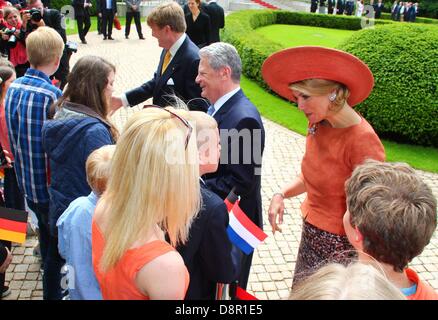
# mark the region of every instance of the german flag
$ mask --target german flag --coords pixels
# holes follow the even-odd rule
[[[24,243],[26,239],[28,213],[25,211],[13,209],[2,207],[0,207],[0,239],[14,242],[19,243]]]

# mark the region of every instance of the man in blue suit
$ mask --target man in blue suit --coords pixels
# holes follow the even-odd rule
[[[112,33],[114,18],[117,13],[117,7],[116,0],[97,0],[97,8],[98,16],[102,18],[102,32],[104,37],[103,40],[114,40],[112,37]]]
[[[236,276],[231,254],[232,248],[227,232],[229,217],[225,203],[220,197],[209,190],[204,181],[200,179],[202,202],[202,207],[190,228],[188,240],[185,244],[176,248],[183,258],[190,275],[190,281],[185,300],[215,300],[217,283],[232,283]],[[187,118],[196,124],[197,141],[199,153],[199,170],[201,175],[215,172],[218,167],[220,152],[219,133],[216,121],[204,112],[191,111]]]
[[[184,13],[182,9],[175,1],[162,4],[153,9],[147,18],[147,22],[152,30],[152,36],[157,38],[159,46],[163,48],[160,58],[159,64],[153,78],[137,88],[131,90],[119,97],[113,97],[112,105],[113,111],[122,106],[133,106],[139,104],[152,97],[154,104],[163,107],[174,104],[173,95],[188,103],[190,110],[206,111],[208,106],[205,101],[201,97],[201,90],[199,86],[195,81],[199,63],[199,48],[185,35],[186,25]]]
[[[216,173],[209,174],[205,176],[207,186],[224,200],[234,187],[235,193],[241,197],[240,206],[249,218],[257,225],[262,228],[261,179],[261,173],[262,155],[264,147],[265,134],[263,124],[259,113],[255,106],[249,101],[240,88],[241,61],[236,49],[230,44],[219,42],[202,48],[199,53],[201,58],[196,82],[200,84],[202,90],[201,95],[209,100],[211,104],[208,111],[217,121],[220,132],[222,150],[219,167]],[[253,254],[247,255],[243,254],[240,250],[236,250],[240,260],[239,284],[242,288],[246,288]]]

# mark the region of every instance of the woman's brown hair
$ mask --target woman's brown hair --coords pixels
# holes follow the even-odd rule
[[[94,111],[98,114],[110,124],[111,128],[110,128],[113,139],[116,140],[118,136],[118,131],[111,123],[108,118],[111,101],[108,101],[105,96],[105,89],[108,84],[108,78],[111,72],[115,72],[115,66],[106,60],[100,57],[90,55],[79,59],[74,66],[68,77],[68,84],[62,96],[54,105],[54,109],[61,108],[65,100],[74,103],[86,106]]]

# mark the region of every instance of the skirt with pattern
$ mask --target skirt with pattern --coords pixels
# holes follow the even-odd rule
[[[320,229],[304,221],[303,223],[302,234],[297,258],[292,286],[303,280],[323,266],[329,263],[340,263],[346,265],[355,260],[357,255],[354,249],[349,242],[347,237],[345,236],[334,234]]]

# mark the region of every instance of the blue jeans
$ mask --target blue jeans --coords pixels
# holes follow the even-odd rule
[[[27,199],[27,203],[30,209],[35,212],[38,219],[40,248],[42,257],[44,274],[43,275],[43,296],[44,300],[58,300],[62,299],[61,278],[62,280],[61,269],[65,262],[58,253],[58,238],[50,233],[48,220],[49,206],[48,204],[41,204],[35,203]]]

